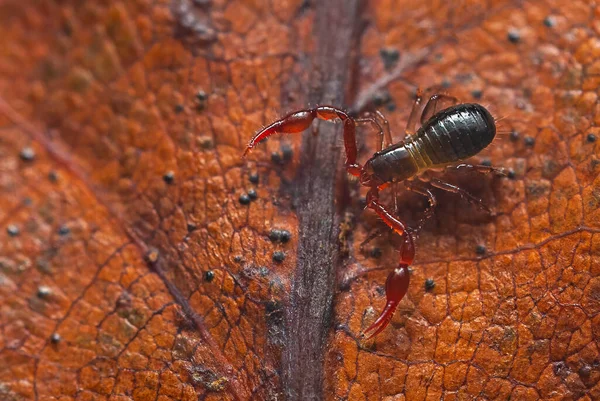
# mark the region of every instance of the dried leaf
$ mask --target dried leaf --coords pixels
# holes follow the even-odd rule
[[[255,2],[239,1],[86,2],[26,1],[0,3],[0,171],[0,398],[8,400],[45,399],[153,400],[462,399],[600,399],[597,316],[600,309],[599,253],[598,108],[599,11],[596,5],[585,1],[513,2],[505,1],[415,2],[407,1]],[[240,157],[247,139],[260,127],[289,110],[327,103],[362,111],[376,106],[385,112],[398,139],[404,130],[415,88],[439,85],[464,101],[489,105],[504,133],[479,159],[513,170],[509,180],[460,174],[450,177],[496,208],[497,216],[487,216],[456,196],[439,194],[440,207],[420,234],[410,291],[387,329],[372,341],[359,337],[383,305],[382,284],[396,261],[397,238],[382,234],[361,251],[360,243],[381,226],[360,204],[362,190],[343,173],[340,127],[319,123],[318,134],[271,139],[245,160]],[[403,192],[398,199],[403,217],[412,222],[424,209],[424,199]],[[360,157],[372,155],[376,138],[364,129]]]

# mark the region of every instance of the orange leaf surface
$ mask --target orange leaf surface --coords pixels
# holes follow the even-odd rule
[[[589,400],[600,399],[600,271],[599,160],[600,8],[584,0],[417,2],[407,0],[257,1],[186,0],[101,2],[4,0],[0,7],[0,400],[440,400]],[[242,160],[244,145],[256,130],[290,110],[327,103],[359,111],[379,107],[389,118],[396,140],[404,130],[415,88],[440,85],[463,101],[486,104],[498,119],[501,136],[478,158],[512,170],[509,179],[457,174],[449,177],[495,208],[496,215],[488,216],[456,196],[440,194],[437,212],[420,233],[409,291],[387,329],[368,342],[359,334],[375,320],[384,303],[383,285],[388,272],[397,262],[398,239],[385,233],[361,248],[361,243],[382,227],[371,211],[362,211],[364,191],[344,174],[340,127],[326,122],[314,126],[317,133],[271,139]],[[425,207],[424,199],[402,192],[397,198],[402,217],[412,224]],[[360,132],[361,160],[373,154],[376,138],[366,128]]]

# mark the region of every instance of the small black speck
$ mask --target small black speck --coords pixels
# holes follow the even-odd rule
[[[516,43],[515,44],[519,42],[521,38],[519,32],[516,30],[510,30],[507,35],[508,40],[512,43]]]
[[[202,111],[206,106],[207,98],[208,100],[208,95],[203,90],[199,90],[196,94],[196,107],[198,111]]]
[[[199,101],[203,101],[207,100],[208,96],[203,90],[199,90],[196,94],[196,99]]]
[[[7,232],[9,236],[14,237],[18,236],[20,234],[20,230],[19,227],[13,224],[11,224],[7,226]]]
[[[51,294],[51,290],[49,287],[45,286],[39,286],[37,292],[37,297],[42,299],[46,298]]]
[[[58,344],[61,340],[61,336],[57,333],[53,333],[50,338],[51,343],[56,344]]]
[[[377,259],[381,257],[382,256],[382,252],[380,248],[376,247],[373,247],[370,251],[370,253],[369,253],[371,257]]]
[[[447,79],[443,79],[441,83],[441,86],[446,89],[450,87],[452,85],[451,81]]]
[[[62,236],[68,235],[70,232],[70,231],[69,227],[65,225],[61,225],[58,230],[58,234]]]
[[[54,183],[58,181],[58,173],[55,171],[53,170],[49,172],[48,177],[49,180]]]
[[[532,137],[528,136],[524,138],[524,144],[529,147],[532,147],[535,143],[535,139]]]
[[[31,198],[27,197],[25,199],[24,197],[23,204],[26,206],[31,206],[33,204],[33,200]]]
[[[174,182],[174,172],[172,171],[167,171],[163,176],[164,183],[171,184]]]
[[[243,194],[241,194],[239,198],[239,202],[243,205],[248,205],[251,201],[251,199],[249,195],[245,193]]]
[[[386,91],[381,91],[383,92],[378,92],[374,95],[373,100],[374,105],[378,107],[388,103],[392,100],[390,93]]]
[[[586,138],[589,143],[591,143],[595,142],[597,138],[596,135],[589,133],[591,134],[588,134]]]
[[[485,246],[483,245],[477,245],[477,247],[475,249],[476,254],[479,255],[483,255],[485,254],[487,250]]]
[[[471,94],[474,99],[481,99],[482,95],[482,91],[478,89],[476,89],[471,91]]]
[[[277,229],[272,229],[269,233],[269,238],[272,242],[276,242],[281,241],[282,231]]]
[[[548,17],[544,18],[543,22],[545,26],[551,28],[555,26],[555,19],[551,16],[546,16]]]
[[[490,159],[484,159],[483,161],[482,159],[481,165],[490,167],[492,164]]]
[[[425,280],[425,290],[428,291],[432,290],[435,286],[435,282],[433,279],[429,278]]]
[[[395,102],[391,101],[385,106],[388,111],[392,112],[396,110],[397,106]]]
[[[182,104],[178,104],[176,105],[175,105],[174,109],[175,113],[179,114],[180,113],[184,111],[184,106]]]
[[[520,133],[518,131],[514,130],[512,130],[509,136],[510,140],[514,142],[518,141],[520,137]]]
[[[30,147],[26,147],[22,149],[20,153],[20,158],[24,161],[25,161],[29,162],[34,160],[35,158],[35,151]]]
[[[280,241],[283,243],[287,243],[291,238],[291,233],[287,230],[281,230]]]
[[[242,263],[244,260],[242,256],[241,255],[237,255],[233,257],[235,258],[233,259],[235,263]]]
[[[287,144],[283,144],[281,147],[281,148],[283,159],[284,162],[288,162],[292,159],[293,155],[293,149]]]
[[[394,48],[382,48],[380,51],[380,55],[382,59],[385,69],[388,70],[392,69],[398,61],[400,57],[400,53],[398,49]]]
[[[205,281],[209,282],[213,281],[213,280],[215,276],[214,272],[211,270],[205,272],[205,278],[204,276]]]
[[[258,196],[256,191],[255,189],[252,189],[248,190],[248,195],[251,200],[256,200]]]
[[[258,184],[259,182],[259,175],[256,173],[252,173],[249,177],[249,181],[254,184]]]
[[[214,147],[214,143],[212,137],[208,136],[201,136],[197,138],[197,142],[201,148],[207,150],[207,149],[211,149]]]
[[[581,377],[585,379],[589,378],[590,375],[592,370],[590,366],[588,365],[583,365],[579,370],[578,372]]]
[[[517,176],[516,175],[515,171],[511,169],[511,170],[508,171],[507,176],[509,179],[513,179]]]
[[[273,152],[271,155],[271,161],[274,163],[278,164],[282,164],[283,160],[281,154],[278,152]]]
[[[275,251],[272,256],[273,261],[279,263],[283,262],[284,261],[286,256],[284,252],[280,251]]]
[[[195,223],[190,222],[188,223],[187,224],[187,228],[188,232],[193,232],[197,227]]]

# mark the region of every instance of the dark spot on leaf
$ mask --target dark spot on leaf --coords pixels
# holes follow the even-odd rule
[[[429,278],[425,280],[425,290],[427,291],[431,291],[435,286],[435,282],[433,279]]]
[[[293,150],[289,144],[283,144],[281,147],[281,148],[283,159],[284,162],[288,162],[292,159],[293,155]]]
[[[35,158],[35,151],[30,147],[24,147],[20,152],[20,157],[23,161],[30,162],[34,160]]]
[[[382,59],[385,69],[388,70],[392,69],[397,63],[400,57],[400,53],[398,49],[394,48],[384,48],[380,50],[380,55]]]
[[[62,236],[68,235],[70,232],[70,230],[68,226],[66,225],[61,225],[58,230],[58,234]]]
[[[257,198],[257,193],[255,189],[252,189],[248,190],[248,195],[251,200],[256,200]]]
[[[278,242],[281,240],[281,236],[282,232],[280,230],[276,229],[272,229],[269,233],[269,239],[273,242]]]
[[[167,171],[163,176],[164,183],[171,184],[174,182],[174,172],[172,171]]]
[[[521,38],[519,32],[516,30],[511,30],[507,33],[507,37],[510,42],[515,44],[519,42]]]
[[[471,94],[474,99],[481,99],[482,95],[482,91],[478,89],[476,89],[471,91]]]
[[[551,28],[555,26],[555,20],[552,16],[548,16],[544,18],[543,22],[545,26]]]
[[[570,370],[564,361],[560,361],[553,364],[553,371],[556,376],[559,376],[563,378],[567,377],[570,373]]]
[[[280,153],[278,152],[272,152],[271,157],[271,161],[276,164],[281,164],[283,163],[283,159]]]
[[[476,246],[475,251],[477,255],[483,255],[485,254],[487,250],[485,246],[480,244]]]
[[[450,80],[446,78],[442,80],[441,85],[442,87],[446,89],[450,87],[452,84]]]
[[[291,233],[287,230],[281,230],[280,241],[283,243],[287,243],[291,238]]]
[[[53,170],[49,172],[48,177],[49,180],[54,183],[58,181],[58,173],[55,171]]]
[[[543,180],[541,181],[532,181],[527,184],[525,188],[528,196],[532,198],[538,198],[544,196],[550,192],[550,186],[549,182]]]
[[[589,143],[591,143],[595,142],[597,138],[596,135],[589,133],[591,134],[588,134],[586,138]]]
[[[284,252],[280,251],[275,251],[272,256],[273,261],[277,263],[280,263],[284,261],[286,256]]]
[[[373,247],[370,251],[369,253],[370,257],[377,259],[381,257],[382,256],[382,252],[380,248],[376,247]]]
[[[50,338],[51,343],[56,344],[58,344],[61,340],[61,336],[57,333],[53,333]]]
[[[193,232],[197,228],[196,224],[192,223],[193,222],[188,222],[187,224],[187,228],[188,232]]]
[[[377,107],[379,107],[384,105],[392,101],[392,97],[388,91],[380,91],[374,95],[373,102],[373,104]]]
[[[585,379],[589,378],[589,377],[591,373],[592,369],[588,364],[581,366],[578,373],[580,374],[578,375]]]
[[[207,150],[211,149],[215,146],[214,145],[212,137],[208,136],[201,136],[197,138],[197,142],[199,146],[203,149]]]
[[[210,282],[212,282],[215,276],[214,272],[211,270],[205,272],[205,281]]]
[[[235,263],[243,263],[244,260],[242,256],[240,255],[235,255],[233,259]]]
[[[37,297],[41,299],[45,299],[49,297],[51,294],[51,290],[49,287],[45,286],[39,286],[36,293]]]
[[[492,165],[491,160],[489,159],[483,159],[481,163],[481,165],[485,166],[489,166],[488,167]]]
[[[184,106],[182,104],[178,104],[176,105],[175,105],[174,109],[175,113],[179,114],[180,113],[184,111]]]
[[[512,130],[509,136],[510,140],[514,142],[518,141],[520,137],[520,133],[518,131],[514,130]]]
[[[516,174],[514,170],[510,169],[507,174],[507,177],[510,179],[514,179],[516,176]]]
[[[524,138],[524,142],[526,146],[531,147],[535,144],[535,139],[532,137],[528,136]]]
[[[196,94],[196,107],[198,111],[203,111],[206,106],[207,101],[208,99],[208,95],[203,90],[199,90]]]
[[[20,234],[20,230],[19,227],[13,224],[11,224],[7,226],[7,232],[9,236],[14,237],[18,236]]]
[[[239,200],[240,204],[244,205],[248,205],[251,201],[251,200],[250,196],[246,193],[244,193],[240,195]]]
[[[259,182],[259,175],[256,173],[252,173],[249,177],[249,181],[254,184],[258,184]]]

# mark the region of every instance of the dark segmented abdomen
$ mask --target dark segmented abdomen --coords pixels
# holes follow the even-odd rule
[[[460,104],[441,111],[428,120],[406,144],[413,154],[420,168],[444,165],[466,159],[477,154],[491,143],[495,136],[496,130],[494,119],[486,108],[478,104]]]

